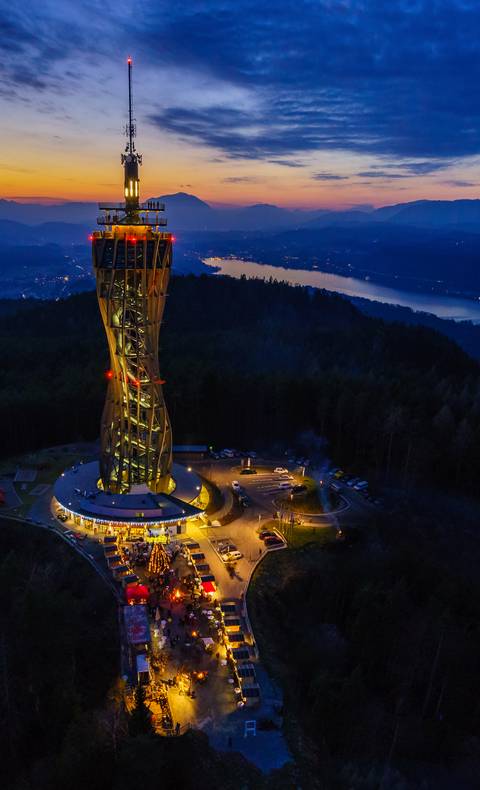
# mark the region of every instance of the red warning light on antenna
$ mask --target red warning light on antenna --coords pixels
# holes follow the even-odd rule
[[[171,238],[172,243],[176,242],[177,238],[176,240],[176,236],[172,235]]]
[[[91,234],[88,236],[88,240],[91,241],[93,240],[93,235]]]
[[[132,63],[132,58],[130,55],[127,59],[127,62],[130,66]]]

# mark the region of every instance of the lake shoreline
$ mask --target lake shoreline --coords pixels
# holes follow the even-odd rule
[[[360,298],[408,308],[414,311],[433,315],[441,319],[458,321],[470,321],[475,324],[480,323],[480,301],[471,294],[455,293],[442,290],[426,290],[400,288],[381,282],[381,278],[371,276],[367,279],[340,274],[336,274],[318,269],[304,269],[297,267],[285,267],[237,258],[206,257],[202,259],[203,263],[211,269],[212,273],[237,277],[244,275],[248,277],[257,277],[261,279],[275,279],[297,285],[314,287],[342,294],[348,298]],[[392,278],[383,278],[390,283]]]

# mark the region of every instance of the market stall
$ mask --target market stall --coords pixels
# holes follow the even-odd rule
[[[214,582],[215,581],[202,581],[201,585],[204,593],[208,595],[212,595],[216,593],[216,586]]]
[[[139,605],[135,606],[125,605],[123,608],[123,616],[129,645],[148,644],[150,641],[150,631],[146,605]]]
[[[125,598],[128,604],[145,604],[148,602],[149,594],[149,589],[147,585],[137,582],[135,583],[131,583],[126,585],[125,590]]]

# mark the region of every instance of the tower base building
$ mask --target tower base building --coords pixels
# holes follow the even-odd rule
[[[99,461],[74,466],[65,471],[55,483],[53,506],[67,516],[78,527],[90,531],[95,535],[120,534],[124,539],[139,538],[155,538],[167,540],[186,531],[188,522],[202,516],[208,501],[208,493],[202,485],[201,479],[189,468],[176,464],[172,465],[172,489],[170,493],[154,493],[145,485],[138,485],[126,493],[115,494],[104,490],[101,484]]]

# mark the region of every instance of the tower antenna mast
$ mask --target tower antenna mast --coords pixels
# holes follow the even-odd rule
[[[135,149],[133,139],[136,133],[135,126],[132,115],[133,115],[132,88],[132,58],[128,57],[127,61],[128,67],[128,86],[129,108],[129,114],[128,133],[129,143],[128,152],[132,154]]]

